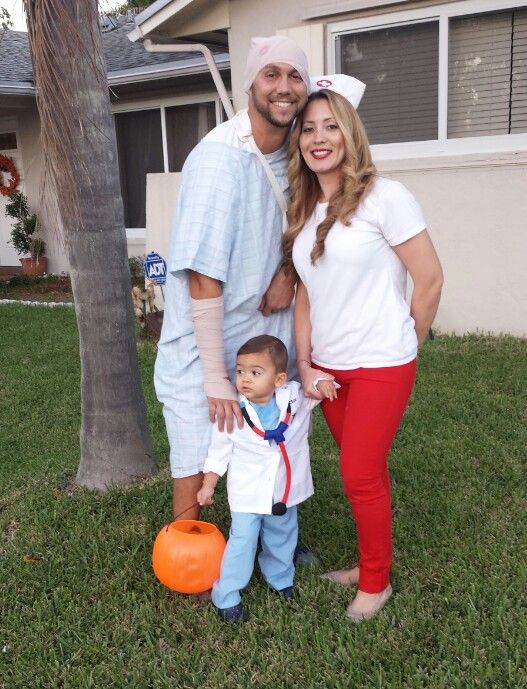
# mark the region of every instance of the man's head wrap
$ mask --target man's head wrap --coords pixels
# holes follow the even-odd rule
[[[249,91],[258,73],[268,64],[285,63],[296,69],[306,85],[308,95],[310,91],[310,83],[308,61],[304,51],[292,40],[284,36],[272,36],[268,37],[252,37],[244,77],[243,91]]]

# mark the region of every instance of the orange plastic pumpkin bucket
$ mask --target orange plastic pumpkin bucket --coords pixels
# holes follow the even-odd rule
[[[153,547],[152,562],[154,572],[158,580],[170,589],[182,593],[199,593],[209,590],[214,582],[219,576],[221,562],[226,543],[223,535],[215,525],[207,522],[195,520],[179,520],[171,523],[161,529],[156,538]]]

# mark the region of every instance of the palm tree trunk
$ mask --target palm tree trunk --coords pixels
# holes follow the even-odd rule
[[[95,0],[25,0],[42,132],[46,194],[55,193],[68,257],[80,339],[82,422],[80,435],[81,457],[77,477],[78,484],[101,490],[113,484],[123,484],[154,473],[157,469],[151,446],[138,366],[122,202],[120,191],[115,133],[111,111]]]

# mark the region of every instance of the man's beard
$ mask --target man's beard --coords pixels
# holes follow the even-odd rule
[[[296,108],[296,112],[292,115],[288,121],[283,121],[276,118],[272,115],[269,104],[265,102],[265,104],[258,100],[253,90],[252,95],[255,108],[260,115],[273,126],[281,128],[290,128],[295,119],[298,114],[298,105]]]

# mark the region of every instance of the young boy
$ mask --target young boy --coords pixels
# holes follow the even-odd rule
[[[235,427],[231,433],[221,432],[214,426],[207,458],[205,462],[203,484],[196,497],[200,505],[210,505],[218,479],[227,471],[227,488],[232,520],[229,538],[223,558],[220,575],[212,590],[212,601],[223,621],[247,620],[248,614],[241,604],[240,591],[247,585],[252,575],[259,536],[262,548],[259,558],[259,564],[266,583],[288,601],[294,597],[294,570],[293,557],[297,539],[297,505],[313,494],[313,484],[310,470],[308,437],[311,411],[318,401],[303,396],[300,384],[294,381],[286,383],[287,353],[285,345],[275,337],[264,335],[250,339],[237,352],[236,385],[245,422],[242,428]],[[336,398],[336,388],[331,381],[322,378],[317,390],[330,399]]]

